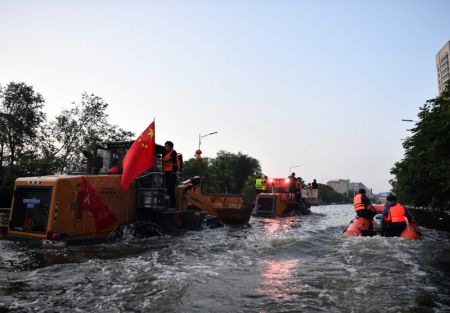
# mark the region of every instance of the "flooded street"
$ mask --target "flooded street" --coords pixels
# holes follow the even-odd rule
[[[182,236],[139,239],[129,238],[113,243],[70,247],[66,249],[46,249],[30,248],[22,244],[0,241],[0,312],[311,312],[450,312],[450,246],[448,233],[422,228],[423,241],[411,241],[399,238],[369,237],[344,238],[341,233],[355,215],[351,205],[314,206],[310,215],[277,219],[251,218],[249,226],[228,226],[196,232],[189,232]]]

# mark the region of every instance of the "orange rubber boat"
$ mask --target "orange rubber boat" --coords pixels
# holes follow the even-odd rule
[[[373,235],[387,236],[383,225],[381,214],[383,210],[384,206],[382,205],[374,205],[374,207],[378,213],[378,214],[374,216],[373,221],[369,221],[368,219],[356,216],[350,223],[344,232],[344,236],[350,237],[355,236],[375,236]],[[405,217],[407,226],[400,235],[400,237],[412,240],[417,240],[421,239],[421,234],[418,229],[418,227],[415,223],[413,217],[413,222],[409,223]]]

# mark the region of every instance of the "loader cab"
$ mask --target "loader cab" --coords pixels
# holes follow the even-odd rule
[[[141,174],[135,181],[136,191],[136,209],[142,213],[150,210],[165,211],[169,208],[170,202],[165,185],[164,174],[162,170],[162,155],[165,151],[165,147],[155,143],[155,167],[150,169],[145,173]],[[127,152],[133,143],[133,141],[125,142],[106,142],[96,146],[95,152],[93,156],[94,163],[93,172],[102,175],[107,175],[122,174],[123,170],[122,166],[123,160]]]
[[[119,142],[105,142],[95,146],[94,152],[83,151],[84,156],[87,158],[87,166],[86,173],[91,175],[118,174],[122,174],[122,162],[128,150],[134,142],[132,141],[123,141]],[[156,159],[156,166],[152,171],[162,172],[162,155],[165,151],[165,147],[157,144],[155,145]],[[118,170],[113,170],[115,166]]]
[[[132,141],[127,142],[106,142],[102,144],[97,146],[94,155],[95,165],[94,169],[98,169],[98,174],[121,174],[123,169],[122,168],[122,163],[127,151],[131,147]]]

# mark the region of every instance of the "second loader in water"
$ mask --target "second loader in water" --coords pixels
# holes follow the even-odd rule
[[[306,190],[302,189],[301,186],[294,192],[289,192],[291,191],[289,187],[290,183],[289,178],[270,178],[268,181],[267,191],[259,193],[256,197],[252,215],[264,217],[277,217],[301,214],[309,214],[311,204],[316,204],[318,197],[318,189]]]

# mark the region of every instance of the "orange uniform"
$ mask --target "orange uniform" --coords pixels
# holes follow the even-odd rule
[[[396,223],[401,222],[405,222],[405,208],[401,205],[398,203],[394,204],[396,205],[390,207],[389,210],[389,214],[386,215],[385,220],[387,222]]]
[[[366,205],[363,201],[363,195],[361,194],[357,194],[354,198],[354,205],[355,211],[359,211],[365,209],[366,209]]]
[[[180,162],[178,156],[177,158],[177,153],[175,150],[171,150],[169,153],[165,154],[162,160],[163,164],[163,171],[166,173],[170,173],[178,171],[179,168],[180,170]]]

